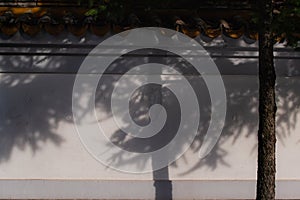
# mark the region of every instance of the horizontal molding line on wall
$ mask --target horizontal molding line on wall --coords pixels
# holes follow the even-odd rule
[[[89,53],[69,53],[49,52],[51,53],[43,52],[0,52],[0,57],[1,55],[6,56],[55,56],[66,56],[83,57],[88,55]],[[231,58],[250,59],[258,59],[257,55],[252,56],[238,55],[218,55],[214,53],[213,53],[209,55],[213,58]],[[130,54],[132,55],[127,55],[127,57],[176,57],[178,56],[171,55],[151,54],[152,55],[146,54]],[[300,59],[300,56],[280,56],[274,55],[275,60],[276,59]],[[123,55],[111,54],[90,54],[90,56],[121,56]],[[196,55],[194,56],[188,56],[191,57],[200,57]]]
[[[153,185],[154,181],[152,180],[46,180],[2,180],[0,182],[0,198],[3,199],[83,199],[151,199],[155,198],[155,189]],[[256,180],[192,180],[188,181],[184,180],[171,180],[172,188],[172,195],[174,199],[255,199],[255,194]],[[278,180],[276,186],[276,198],[281,199],[300,199],[300,180]],[[165,182],[162,180],[157,182]],[[119,191],[115,191],[117,187]]]
[[[17,48],[77,48],[90,49],[94,48],[97,44],[81,44],[67,43],[69,44],[63,43],[25,43],[27,42],[21,43],[15,43],[11,41],[9,42],[0,43],[0,48],[14,47]],[[230,51],[253,51],[257,52],[258,51],[258,47],[244,47],[224,46],[204,46],[206,45],[202,46],[208,51],[212,50],[219,51],[225,51],[223,50]],[[274,47],[274,52],[295,52],[300,54],[300,51],[295,51],[295,49],[291,48],[278,47]],[[127,47],[125,46],[104,46],[104,45],[101,47],[106,48],[113,48],[122,49]]]

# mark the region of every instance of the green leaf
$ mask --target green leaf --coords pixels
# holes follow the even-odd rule
[[[94,16],[98,14],[98,9],[91,9],[85,13],[85,16]]]

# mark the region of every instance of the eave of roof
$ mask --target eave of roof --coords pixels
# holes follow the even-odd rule
[[[133,28],[149,26],[164,27],[177,30],[193,38],[200,35],[207,38],[208,41],[222,35],[235,39],[242,37],[248,43],[255,42],[258,38],[257,28],[251,22],[252,12],[248,9],[208,9],[210,8],[193,10],[179,9],[158,9],[147,12],[137,10],[135,13],[129,13],[125,16],[123,21],[119,23],[113,23],[104,17],[100,17],[86,16],[85,13],[90,9],[86,7],[66,7],[62,6],[54,7],[15,7],[7,6],[5,7],[0,7],[0,37],[6,39],[11,37],[18,32],[27,37],[33,37],[42,32],[46,32],[51,35],[57,36],[66,30],[78,37],[82,37],[89,31],[97,36],[101,37],[109,33],[116,33]],[[278,41],[284,40],[284,37],[278,37]]]

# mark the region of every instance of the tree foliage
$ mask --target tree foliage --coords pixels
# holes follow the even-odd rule
[[[285,0],[287,1],[280,2],[274,5],[274,16],[273,25],[272,23],[274,35],[275,37],[279,37],[286,38],[287,42],[288,45],[296,47],[297,45],[299,46],[298,40],[299,42],[300,38],[300,0]]]

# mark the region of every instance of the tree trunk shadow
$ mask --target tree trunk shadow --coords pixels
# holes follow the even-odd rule
[[[168,166],[167,166],[163,168],[155,171],[153,171],[153,177],[154,183],[153,185],[155,189],[155,200],[171,200],[173,199],[172,194],[172,182],[169,178],[169,170]],[[154,168],[157,161],[156,159],[152,158],[152,164]]]

